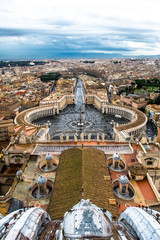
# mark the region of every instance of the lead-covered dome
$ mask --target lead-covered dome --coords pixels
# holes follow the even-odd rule
[[[53,158],[52,154],[47,154],[45,158],[47,160],[52,160]]]
[[[93,204],[92,204],[90,200],[85,200],[83,199],[64,215],[64,236],[67,238],[71,238],[69,237],[76,238],[84,238],[97,237],[101,236],[101,238],[107,238],[112,236],[112,225],[111,214],[109,215],[100,208]]]
[[[18,170],[16,173],[16,176],[22,176],[23,175],[23,171],[22,170]]]
[[[116,154],[113,154],[112,158],[115,160],[120,160],[120,157],[118,153],[114,153]]]
[[[123,175],[118,179],[119,183],[124,184],[129,184],[129,180],[127,176],[125,175]]]
[[[44,176],[40,176],[37,181],[38,186],[39,185],[42,185],[46,183],[47,181],[47,180]]]

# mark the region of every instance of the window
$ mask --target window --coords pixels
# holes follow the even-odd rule
[[[122,194],[125,194],[126,192],[126,186],[122,186]]]
[[[148,165],[153,165],[153,162],[152,161],[148,161],[147,164]]]
[[[118,162],[116,160],[115,165],[115,169],[118,169]]]
[[[50,169],[51,167],[50,161],[49,163],[47,160],[47,168]]]
[[[143,159],[146,161],[146,165],[148,166],[152,166],[155,165],[156,161],[157,163],[157,159],[155,158],[150,157],[148,158]]]
[[[40,186],[40,194],[44,194],[44,187],[42,186]]]
[[[132,175],[132,179],[135,180],[136,179],[134,175]]]
[[[20,159],[19,158],[15,158],[15,163],[20,163]]]

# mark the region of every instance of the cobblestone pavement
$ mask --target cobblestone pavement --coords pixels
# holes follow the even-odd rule
[[[72,139],[75,133],[76,133],[79,139],[80,132],[84,132],[84,138],[88,136],[88,133],[92,133],[91,138],[95,139],[98,132],[101,133],[105,133],[105,138],[110,140],[113,139],[113,126],[110,124],[113,119],[115,122],[120,124],[129,122],[128,121],[128,120],[124,118],[118,118],[113,115],[105,114],[103,114],[97,109],[92,105],[86,105],[84,104],[84,100],[83,89],[81,81],[79,81],[77,85],[76,97],[76,101],[77,101],[75,105],[68,105],[65,109],[61,111],[59,115],[45,117],[43,118],[38,119],[33,123],[42,124],[46,123],[49,120],[51,123],[50,132],[52,140],[53,139],[59,138],[61,132],[62,133],[68,133]],[[78,122],[80,121],[80,107],[82,110],[82,115],[81,113],[82,118],[83,126],[78,126]]]
[[[61,133],[65,135],[69,133],[70,139],[74,139],[74,134],[76,134],[79,140],[81,132],[84,132],[84,139],[87,139],[89,133],[91,133],[91,139],[97,139],[97,133],[100,133],[100,140],[103,133],[105,134],[105,139],[110,140],[114,139],[113,132],[113,126],[111,123],[112,119],[115,123],[123,124],[129,122],[126,118],[120,118],[110,114],[103,114],[97,109],[92,105],[84,104],[84,100],[83,87],[82,83],[80,79],[77,85],[76,96],[76,101],[77,101],[75,105],[69,105],[61,111],[59,115],[50,116],[37,119],[33,122],[42,125],[49,120],[51,124],[50,131],[51,139],[58,140],[60,139],[60,135]],[[157,134],[157,130],[153,123],[147,123],[147,135],[152,138]],[[83,126],[77,126],[80,121],[80,107],[82,114],[81,113],[82,118]]]

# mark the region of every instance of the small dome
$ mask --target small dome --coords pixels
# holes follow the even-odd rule
[[[38,186],[39,185],[42,185],[46,183],[47,181],[47,180],[44,176],[40,176],[37,181]]]
[[[115,160],[120,160],[120,157],[118,153],[116,153],[111,157]]]
[[[53,158],[54,157],[50,154],[47,154],[45,158],[47,160],[52,160]]]
[[[19,170],[16,172],[16,176],[22,176],[23,172],[22,170]]]
[[[129,184],[129,180],[127,176],[125,175],[123,175],[118,179],[119,183],[124,184]]]

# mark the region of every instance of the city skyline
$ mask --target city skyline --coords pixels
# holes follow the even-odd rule
[[[84,1],[78,2],[61,0],[57,2],[52,2],[48,0],[44,1],[31,1],[23,2],[19,0],[2,0],[0,10],[1,19],[0,30],[0,60],[11,59],[24,59],[28,58],[32,59],[39,58],[65,58],[81,56],[95,57],[99,56],[104,57],[125,57],[147,55],[159,55],[160,39],[159,27],[160,23],[160,19],[158,13],[160,6],[160,2],[153,0],[128,1],[124,0],[120,1],[116,0],[112,1]]]

